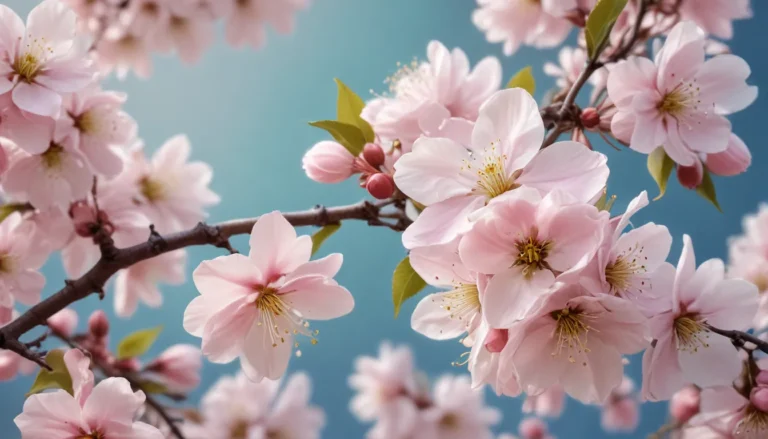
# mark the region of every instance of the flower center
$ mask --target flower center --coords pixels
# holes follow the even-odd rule
[[[311,331],[309,328],[309,323],[305,320],[286,302],[278,291],[272,287],[259,285],[254,287],[254,291],[259,292],[254,303],[259,312],[257,325],[265,327],[269,334],[273,347],[286,342],[285,337],[291,334],[296,335],[301,334],[310,337],[310,343],[315,346],[319,341],[314,337],[320,334],[318,330]],[[298,348],[300,343],[296,342],[294,347]],[[301,355],[299,350],[296,355]]]
[[[153,17],[158,15],[159,11],[159,7],[157,3],[153,2],[147,2],[142,5],[141,10],[142,13]]]
[[[678,317],[674,321],[674,329],[678,343],[678,350],[694,353],[698,351],[699,347],[705,348],[709,346],[705,339],[709,338],[708,331],[701,322],[700,318],[696,315],[692,314],[686,314]]]
[[[74,125],[81,133],[86,134],[96,134],[101,126],[97,112],[93,110],[89,110],[80,115],[81,116],[74,117]]]
[[[516,246],[518,252],[517,259],[513,265],[522,267],[523,274],[527,279],[534,275],[536,271],[543,269],[551,270],[546,260],[548,253],[552,250],[553,243],[548,240],[540,240],[536,237],[539,230],[533,229],[528,238],[523,240],[517,241]]]
[[[289,436],[278,430],[268,430],[266,434],[266,439],[289,439]]]
[[[450,313],[450,318],[456,318],[464,321],[465,326],[469,327],[473,317],[480,311],[479,291],[475,284],[467,284],[459,283],[454,289],[449,292],[443,294],[439,297],[431,300],[439,300],[441,303],[440,307]]]
[[[84,431],[80,430],[81,435],[76,437],[75,439],[105,439],[106,437],[104,434],[98,431],[93,432],[89,433],[85,433]]]
[[[766,292],[767,289],[768,291],[768,276],[762,275],[764,274],[759,274],[752,278],[751,282],[757,287],[759,292],[762,293]]]
[[[439,425],[442,429],[453,430],[457,429],[460,425],[460,419],[456,414],[452,413],[447,413],[443,415],[439,422]]]
[[[188,26],[189,22],[186,18],[176,16],[172,16],[170,19],[170,27],[180,32],[185,31]]]
[[[148,202],[152,203],[161,201],[165,198],[166,194],[165,186],[159,181],[149,176],[144,176],[139,181],[139,190]]]
[[[5,274],[10,273],[14,271],[14,259],[11,255],[7,254],[0,254],[0,274]]]
[[[386,78],[384,82],[388,85],[389,93],[398,99],[411,99],[418,100],[425,99],[431,96],[432,83],[428,65],[416,59],[407,64],[397,63],[398,69],[395,73]]]
[[[670,115],[671,117],[678,118],[685,115],[690,111],[698,111],[698,106],[701,102],[698,98],[700,90],[695,80],[687,83],[683,82],[673,89],[665,94],[661,101],[657,105],[657,109],[660,113]]]
[[[505,168],[505,163],[507,156],[498,152],[495,142],[482,153],[483,158],[479,165],[475,164],[477,178],[476,185],[471,192],[479,192],[483,194],[490,200],[508,191],[520,186],[515,184],[515,180],[519,174],[519,170],[510,175]],[[466,160],[461,168],[462,171],[473,169],[473,164]],[[477,160],[473,153],[472,160]]]
[[[51,143],[49,147],[40,157],[44,166],[49,169],[57,169],[61,167],[65,154],[64,149],[62,146],[55,143]]]
[[[734,430],[734,438],[759,438],[768,436],[768,413],[762,412],[750,404],[746,409],[745,415],[742,419],[736,426]]]
[[[565,348],[568,352],[568,362],[575,363],[576,361],[572,351],[575,350],[577,354],[589,353],[590,349],[587,347],[588,341],[588,334],[590,330],[595,330],[587,322],[592,317],[579,310],[575,310],[568,308],[561,309],[550,313],[551,318],[556,321],[556,327],[554,333],[557,338],[555,351],[551,355],[555,357],[560,355]],[[582,365],[587,366],[586,361]]]
[[[230,430],[229,439],[247,439],[248,435],[249,426],[246,422],[241,420],[237,422],[232,426]]]

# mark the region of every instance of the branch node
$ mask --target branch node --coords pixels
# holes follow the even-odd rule
[[[330,220],[327,209],[324,205],[323,205],[318,204],[314,206],[314,210],[316,210],[319,218],[319,227],[323,227],[329,224]]]
[[[163,253],[167,247],[167,243],[160,233],[155,229],[155,224],[150,224],[150,235],[148,241],[152,248],[153,253],[158,254]]]
[[[232,246],[227,236],[222,233],[219,227],[215,226],[211,226],[201,222],[197,226],[202,229],[207,236],[210,243],[216,247],[221,248],[228,250],[230,254],[235,254],[240,252]]]

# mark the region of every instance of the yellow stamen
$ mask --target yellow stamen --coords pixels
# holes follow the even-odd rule
[[[463,320],[466,327],[469,327],[473,316],[477,314],[480,310],[479,292],[475,284],[468,284],[458,283],[453,290],[434,297],[432,301],[439,300],[441,303],[440,307],[450,313],[450,318],[455,318],[459,320]]]
[[[313,333],[309,328],[309,323],[300,317],[274,288],[262,286],[257,286],[253,289],[260,293],[255,301],[255,305],[260,311],[257,325],[265,327],[269,333],[273,348],[287,341],[285,336],[301,334],[310,337],[310,343],[315,346],[319,341],[314,337],[320,333],[316,329]],[[298,342],[293,346],[298,347]]]
[[[460,418],[456,414],[452,413],[447,413],[443,415],[439,422],[439,426],[443,429],[452,430],[457,429],[460,425]]]
[[[230,432],[229,439],[247,439],[249,426],[246,422],[241,420],[237,422],[231,427]]]
[[[698,352],[699,347],[710,347],[705,339],[709,338],[708,331],[704,326],[698,316],[693,314],[686,314],[678,317],[674,321],[674,329],[678,342],[677,346],[678,350],[684,351],[692,353]]]
[[[556,326],[554,334],[557,338],[556,349],[551,355],[555,357],[559,356],[565,347],[568,352],[568,361],[575,364],[576,360],[572,352],[574,349],[577,354],[589,353],[588,342],[588,335],[589,331],[596,331],[586,322],[593,317],[577,309],[563,308],[562,310],[554,311],[549,314],[556,322]],[[587,366],[586,361],[582,365]]]
[[[48,149],[43,153],[41,155],[42,162],[45,167],[49,169],[57,169],[61,167],[65,153],[64,148],[60,145],[53,143],[51,143]]]
[[[768,437],[768,413],[765,413],[750,405],[745,410],[745,414],[743,418],[736,426],[734,432],[734,438],[761,438]]]
[[[148,202],[152,203],[162,201],[166,195],[166,189],[164,184],[158,180],[149,176],[143,176],[138,183],[140,192]]]
[[[523,274],[527,279],[534,275],[536,271],[543,269],[550,269],[546,259],[553,246],[552,242],[548,240],[538,240],[538,230],[534,228],[530,233],[528,238],[517,241],[516,246],[519,253],[514,265],[523,267]]]

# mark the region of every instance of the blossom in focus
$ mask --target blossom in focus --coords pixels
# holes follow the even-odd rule
[[[636,399],[634,382],[629,378],[625,376],[621,385],[612,392],[607,401],[603,404],[601,418],[601,423],[603,430],[611,432],[632,432],[638,427],[639,421],[639,401]]]
[[[9,350],[0,350],[0,382],[12,380],[19,374],[28,375],[37,370],[37,364]],[[0,307],[0,326],[4,326],[13,320],[18,317],[18,312],[9,307]]]
[[[117,272],[115,286],[115,311],[118,316],[129,317],[135,313],[139,301],[146,303],[148,306],[156,308],[162,305],[163,298],[158,286],[159,282],[176,285],[184,284],[185,279],[186,252],[182,250],[176,250],[137,263]]]
[[[184,314],[184,328],[195,337],[202,337],[202,353],[212,362],[227,363],[239,357],[245,374],[255,381],[265,378],[276,379],[284,374],[294,347],[294,337],[300,334],[310,337],[311,343],[316,345],[318,331],[310,330],[308,320],[328,320],[348,314],[354,308],[354,300],[350,292],[333,280],[342,263],[342,254],[335,254],[309,262],[313,242],[308,235],[297,237],[295,229],[278,211],[259,217],[250,234],[250,255],[233,254],[202,262],[193,273],[194,283],[201,294],[190,303]]]
[[[136,149],[126,170],[118,179],[131,186],[141,211],[148,217],[160,233],[169,233],[190,228],[207,217],[205,208],[219,202],[219,197],[208,188],[213,175],[209,165],[200,161],[188,162],[191,149],[188,138],[181,134],[170,139],[155,152],[151,160],[145,158],[141,149]]]
[[[268,24],[280,34],[288,34],[292,32],[295,25],[294,15],[299,11],[307,8],[311,0],[225,0],[223,6],[229,10],[225,12],[227,42],[236,47],[247,45],[260,49],[264,44],[266,37],[266,25]]]
[[[699,160],[697,153],[718,153],[727,149],[731,133],[731,124],[724,116],[743,109],[755,101],[758,88],[745,84],[751,69],[743,59],[734,55],[719,55],[705,61],[703,32],[689,20],[675,25],[653,61],[642,57],[632,57],[615,65],[610,71],[608,79],[608,94],[618,110],[612,121],[611,129],[615,136],[637,151],[648,155],[661,144],[668,156],[680,165],[690,166]]]
[[[191,391],[199,385],[200,381],[200,372],[202,365],[202,355],[200,349],[194,346],[187,344],[177,344],[168,348],[155,358],[155,359],[145,366],[144,371],[149,372],[151,376],[163,384],[171,391],[186,392]]]
[[[36,237],[31,224],[23,221],[20,213],[13,213],[0,223],[0,308],[11,308],[17,301],[25,305],[31,306],[39,302],[42,290],[45,284],[45,278],[40,270],[48,255],[35,245]]]
[[[545,390],[541,393],[534,395],[527,395],[523,403],[522,412],[528,414],[533,414],[540,417],[549,417],[558,418],[562,413],[565,403],[565,393],[561,385],[553,385]]]
[[[706,32],[722,39],[731,39],[733,36],[733,26],[732,21],[752,18],[753,14],[750,4],[750,0],[699,0],[695,1],[683,1],[680,5],[679,12],[682,20],[691,20]]]
[[[322,141],[317,143],[304,154],[302,161],[302,166],[309,178],[317,182],[324,183],[338,183],[347,179],[356,171],[353,168],[355,161],[355,157],[342,145],[334,141]]]
[[[118,437],[128,439],[164,439],[163,435],[157,428],[142,422],[134,422],[137,413],[144,404],[145,396],[141,391],[133,391],[129,382],[124,378],[106,378],[94,386],[94,378],[89,366],[90,360],[80,350],[72,349],[65,353],[64,361],[71,376],[74,392],[73,396],[61,389],[51,392],[32,395],[25,400],[23,412],[14,419],[23,439],[35,439],[57,437]]]
[[[404,66],[387,81],[389,85],[389,95],[378,97],[368,102],[361,115],[365,119],[370,122],[376,133],[384,141],[400,140],[404,152],[410,151],[413,143],[424,133],[439,130],[443,124],[456,125],[460,128],[467,124],[461,120],[475,121],[482,103],[500,88],[502,79],[501,64],[495,57],[485,57],[471,70],[467,56],[459,47],[450,51],[439,41],[431,41],[427,48],[428,61],[420,63],[415,61]]]
[[[59,0],[45,0],[34,8],[28,15],[26,26],[22,21],[11,9],[4,5],[0,5],[0,79],[0,95],[10,92],[13,104],[21,110],[38,115],[56,117],[60,113],[63,95],[81,90],[92,81],[94,73],[87,52],[89,42],[76,32],[76,14]]]
[[[706,325],[735,330],[744,330],[751,326],[758,300],[757,289],[752,283],[739,279],[725,279],[725,267],[720,259],[709,259],[696,268],[693,247],[689,236],[685,235],[683,250],[677,267],[672,290],[666,296],[666,306],[652,318],[650,326],[654,344],[645,351],[643,359],[643,398],[650,400],[666,400],[689,382],[703,388],[730,384],[742,370],[742,362],[736,349],[728,338],[712,333]]]
[[[423,411],[424,422],[419,428],[419,437],[438,439],[463,439],[467,438],[488,439],[494,439],[490,428],[501,420],[501,412],[494,408],[486,406],[483,399],[483,389],[473,389],[468,376],[444,376],[435,381],[431,406]]]
[[[403,234],[403,245],[408,248],[449,243],[469,228],[468,216],[494,198],[520,187],[534,188],[544,194],[555,188],[566,190],[580,202],[596,200],[605,184],[609,173],[604,155],[590,150],[576,142],[558,142],[539,152],[544,136],[544,126],[537,104],[527,92],[514,87],[497,92],[483,104],[473,130],[470,149],[452,140],[441,138],[421,138],[414,145],[413,151],[402,156],[395,164],[395,181],[399,189],[411,198],[427,207]]]
[[[573,26],[567,19],[555,16],[545,10],[544,2],[525,0],[477,0],[478,8],[473,12],[472,20],[476,27],[485,33],[487,40],[492,43],[503,43],[503,53],[508,56],[514,54],[521,45],[531,46],[537,48],[548,48],[557,46],[565,40]]]

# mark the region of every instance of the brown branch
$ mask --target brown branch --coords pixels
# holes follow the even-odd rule
[[[145,243],[122,249],[117,249],[102,257],[88,272],[78,279],[67,281],[65,286],[60,290],[31,308],[16,319],[0,329],[0,348],[11,350],[45,367],[45,361],[18,340],[22,335],[39,325],[44,325],[48,318],[69,305],[94,293],[103,294],[103,288],[108,279],[119,270],[167,252],[193,246],[212,245],[234,251],[229,243],[229,237],[249,233],[259,217],[228,221],[213,225],[201,223],[189,230],[163,236],[153,232]],[[385,226],[399,231],[404,229],[409,222],[403,213],[396,225],[379,219],[382,208],[393,204],[397,204],[397,200],[384,200],[376,203],[365,201],[350,205],[329,208],[319,207],[305,211],[283,213],[283,216],[294,226],[322,226],[347,220],[361,220],[375,226]]]
[[[755,345],[757,349],[765,353],[768,353],[768,342],[765,341],[751,334],[741,331],[720,329],[707,324],[707,328],[711,331],[715,333],[731,339],[736,346],[743,348],[747,342]]]

